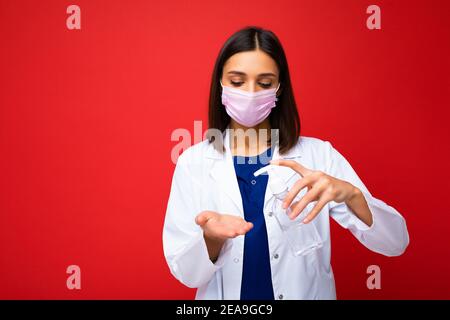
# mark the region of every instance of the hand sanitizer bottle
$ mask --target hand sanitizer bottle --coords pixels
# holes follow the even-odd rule
[[[323,242],[312,220],[306,224],[302,223],[304,219],[310,211],[306,208],[293,220],[288,216],[291,210],[288,206],[287,210],[282,208],[282,203],[288,192],[288,185],[278,176],[274,170],[273,165],[268,165],[254,172],[254,177],[264,173],[270,174],[268,182],[270,188],[276,199],[274,200],[272,210],[283,233],[289,244],[292,251],[295,256],[305,255],[314,251],[314,250],[322,247]],[[292,203],[294,203],[300,199],[297,196]]]

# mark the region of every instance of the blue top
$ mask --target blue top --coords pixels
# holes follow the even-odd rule
[[[233,156],[234,165],[242,199],[245,220],[254,224],[253,228],[245,234],[244,249],[243,269],[240,300],[274,300],[274,296],[271,273],[268,239],[263,209],[266,189],[269,175],[265,174],[254,178],[253,173],[260,168],[267,165],[272,156],[272,148],[268,148],[266,151],[257,156]]]

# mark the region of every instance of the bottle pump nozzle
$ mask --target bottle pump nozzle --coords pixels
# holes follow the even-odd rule
[[[269,174],[269,186],[273,194],[276,195],[287,191],[288,187],[286,183],[275,173],[274,169],[274,165],[270,165],[265,166],[254,172],[254,177],[258,176],[263,173],[265,173]]]

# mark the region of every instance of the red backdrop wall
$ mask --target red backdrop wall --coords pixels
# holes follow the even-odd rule
[[[365,1],[319,0],[301,1],[84,1],[14,1],[0,0],[0,298],[49,299],[158,299],[193,298],[195,291],[185,287],[171,276],[162,252],[162,228],[174,165],[171,160],[171,150],[179,142],[171,141],[171,132],[180,127],[193,132],[193,120],[202,120],[206,129],[208,95],[212,69],[220,47],[232,33],[247,25],[257,25],[274,30],[286,50],[303,128],[302,134],[328,140],[345,155],[372,193],[401,212],[407,220],[411,242],[404,256],[389,258],[368,251],[347,231],[332,223],[333,261],[339,299],[450,298],[449,215],[447,203],[449,187],[449,149],[450,29],[448,20],[450,5],[448,1]],[[381,266],[382,290],[368,290],[366,269],[371,263]],[[68,290],[66,286],[66,267],[73,264],[81,267],[81,290]],[[81,30],[68,30],[66,7],[76,3],[81,9]],[[381,9],[381,30],[368,30],[366,7],[376,3]]]

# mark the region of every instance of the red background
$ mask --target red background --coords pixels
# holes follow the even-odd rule
[[[347,231],[332,223],[333,262],[339,299],[450,298],[449,214],[447,205],[449,186],[449,111],[450,1],[344,1],[340,0],[280,1],[265,0],[251,1],[75,1],[81,8],[81,30],[67,30],[66,23],[68,1],[14,1],[0,0],[0,298],[123,299],[154,299],[193,298],[195,291],[185,287],[171,276],[162,253],[162,228],[174,165],[170,157],[172,148],[178,143],[170,138],[174,128],[185,128],[193,132],[193,120],[203,120],[206,129],[208,91],[214,62],[223,43],[232,33],[247,25],[257,25],[274,30],[286,50],[303,128],[302,134],[328,140],[348,159],[372,193],[401,212],[406,217],[411,239],[410,246],[402,257],[388,258],[368,251]],[[368,290],[366,286],[366,267],[372,264],[381,266],[382,290]],[[66,267],[72,264],[81,266],[82,290],[66,289]],[[366,9],[371,3],[381,6],[381,30],[367,30]]]

